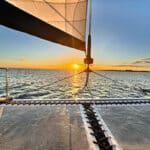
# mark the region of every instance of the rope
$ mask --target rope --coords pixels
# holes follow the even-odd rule
[[[91,95],[92,98],[94,98],[94,96],[91,91],[91,90],[87,85],[87,90],[88,90],[90,95]]]
[[[122,83],[116,80],[114,80],[110,78],[105,75],[103,75],[94,71],[90,71],[93,73],[97,75],[106,79],[110,80],[116,84],[117,83],[121,85],[125,85],[130,88],[127,84]],[[135,90],[137,90],[143,93],[144,93],[142,88],[140,87],[135,87],[137,88],[134,87],[130,87],[133,88]]]
[[[99,76],[112,81],[116,83],[116,82],[121,83],[118,81],[114,80],[110,78],[105,75],[103,75],[94,71],[91,72]]]
[[[50,84],[50,86],[59,82],[62,82],[63,81],[71,78],[84,72],[85,71],[82,71],[76,74],[72,75],[71,75],[62,79],[56,81]]]
[[[145,93],[144,90],[140,87],[131,87],[123,83],[116,80],[110,79],[112,78],[105,76],[107,75],[103,75],[94,71],[90,71],[85,70],[81,71],[77,73],[63,78],[59,80],[55,81],[50,84],[45,85],[35,89],[37,90],[47,86],[52,86],[58,83],[58,82],[62,82],[63,81],[71,78],[77,75],[84,73],[86,73],[86,78],[85,83],[83,87],[77,91],[77,93],[71,95],[77,95],[81,93],[85,90],[87,89],[88,92],[93,99],[95,96],[91,91],[90,87],[89,86],[88,87],[89,83],[90,72],[100,77],[110,80],[116,84],[117,83],[121,85],[125,85],[130,88],[132,88],[137,91],[138,89],[138,91],[144,93],[145,95],[146,91]],[[8,82],[6,79],[6,87],[5,92],[6,90],[6,95],[8,95]],[[2,69],[6,70],[7,73],[7,70],[6,68],[0,68],[1,69]]]
[[[86,88],[91,97],[92,98],[94,99],[94,96],[91,91],[89,87],[87,86],[85,86],[77,92],[71,95],[80,95],[78,94],[83,93],[84,90],[85,92]]]
[[[37,88],[37,90],[47,86],[51,86],[57,84],[55,83],[62,82],[63,81],[71,78],[84,72],[85,71],[80,71],[82,72],[79,72],[75,74],[68,76],[59,80],[53,82],[53,83],[45,85],[41,87]]]
[[[84,87],[85,85],[85,87],[88,86],[89,78],[89,71],[86,71],[86,79]]]
[[[86,73],[86,80],[84,85],[82,89],[81,89],[76,93],[72,95],[77,95],[81,93],[82,93],[86,88],[88,92],[93,99],[94,97],[94,96],[91,91],[89,87],[88,88],[89,78],[89,73],[91,73],[87,71],[83,71]]]
[[[71,94],[73,95],[77,95],[81,93],[83,93],[83,92],[86,87],[85,86],[83,87],[76,92],[77,93]]]

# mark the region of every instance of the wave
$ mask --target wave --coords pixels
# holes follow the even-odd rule
[[[29,93],[21,94],[15,97],[17,99],[26,99],[36,97],[44,96],[49,94],[49,92],[47,91],[45,92],[35,92]]]

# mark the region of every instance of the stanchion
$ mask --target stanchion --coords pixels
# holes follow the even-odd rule
[[[9,88],[8,83],[8,68],[0,68],[0,69],[5,70],[5,95],[0,97],[0,103],[3,103],[8,102],[12,100],[14,99],[10,96],[9,95],[9,90],[8,86]]]

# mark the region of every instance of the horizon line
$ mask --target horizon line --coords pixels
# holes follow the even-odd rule
[[[30,67],[32,68],[28,67],[0,67],[0,71],[2,69],[25,69],[23,70],[27,69],[28,71],[28,69],[37,70],[56,70],[60,71],[58,70],[63,71],[76,71],[85,70],[83,69],[73,69],[67,68],[69,69],[57,68],[34,68]],[[150,72],[150,70],[143,70],[145,69],[141,70],[129,69],[92,69],[95,71],[115,71],[130,72]]]

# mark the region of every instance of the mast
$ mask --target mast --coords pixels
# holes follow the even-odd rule
[[[86,69],[88,73],[90,70],[89,68],[90,64],[93,64],[93,58],[91,58],[91,32],[92,18],[92,0],[89,0],[89,29],[88,42],[86,54],[86,58],[84,59],[84,63],[87,64],[87,69]]]

